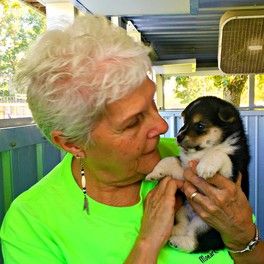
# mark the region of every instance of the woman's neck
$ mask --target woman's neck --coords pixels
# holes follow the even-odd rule
[[[86,168],[86,189],[88,196],[89,196],[96,201],[107,205],[121,207],[126,206],[130,206],[134,205],[139,202],[140,198],[140,192],[141,180],[131,184],[122,185],[114,184],[107,184],[99,180],[101,177],[93,177],[92,175],[88,175]],[[81,189],[82,188],[81,183],[80,170],[80,166],[79,161],[74,158],[72,164],[72,172],[75,180]]]
[[[126,186],[120,186],[116,187],[112,186],[108,186],[100,184],[90,184],[88,180],[87,187],[87,192],[90,197],[99,202],[107,205],[114,206],[130,206],[134,205],[139,202],[140,198],[140,182],[136,183]],[[91,188],[88,187],[91,186]]]

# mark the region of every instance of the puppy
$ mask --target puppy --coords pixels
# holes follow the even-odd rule
[[[147,180],[160,179],[166,176],[171,176],[176,179],[183,179],[183,168],[187,167],[189,160],[198,160],[197,173],[201,178],[208,179],[218,172],[236,183],[239,172],[242,174],[242,189],[248,198],[249,193],[248,170],[248,166],[250,158],[248,145],[242,121],[239,112],[232,104],[213,96],[205,96],[197,99],[188,105],[182,113],[184,120],[184,125],[180,130],[177,136],[178,143],[181,147],[181,154],[179,158],[173,157],[169,157],[161,160],[150,174],[146,178]],[[175,225],[169,243],[174,246],[184,251],[191,252],[202,252],[224,248],[224,245],[220,235],[216,230],[208,226],[199,216],[195,214],[191,207],[186,200],[175,216]]]

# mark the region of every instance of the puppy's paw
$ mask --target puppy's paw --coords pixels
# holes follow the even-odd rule
[[[227,155],[220,170],[219,169],[219,173],[226,177],[227,178],[231,178],[232,176],[233,166],[231,161],[229,157]]]
[[[173,157],[168,157],[163,159],[157,164],[152,172],[146,176],[145,180],[158,180],[166,176],[170,176],[176,179],[183,179],[183,169],[180,164],[180,162],[177,158]]]
[[[187,252],[191,252],[195,250],[197,246],[197,240],[193,237],[185,235],[183,236],[171,236],[169,240],[169,244],[174,247],[176,247],[182,250]]]
[[[167,175],[163,174],[165,173],[159,172],[154,171],[152,172],[145,177],[145,180],[151,181],[153,180],[157,180],[161,179]]]
[[[222,167],[224,168],[220,169],[219,173],[227,178],[231,178],[232,176],[232,166],[231,169],[227,167]]]
[[[207,160],[205,161],[203,160],[199,162],[197,166],[197,174],[201,177],[205,179],[211,178],[212,177],[217,173],[218,169],[212,161],[211,162]]]
[[[173,237],[176,236],[182,236],[186,234],[186,227],[181,224],[178,224],[174,226],[172,231],[172,235]]]

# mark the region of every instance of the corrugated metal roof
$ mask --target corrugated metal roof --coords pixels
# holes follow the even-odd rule
[[[245,9],[264,9],[264,1],[244,1],[246,0],[216,1],[200,0],[198,1],[191,1],[191,14],[174,15],[136,16],[125,16],[122,18],[126,21],[131,21],[137,29],[137,30],[141,32],[143,40],[152,45],[157,55],[157,60],[172,60],[196,58],[197,67],[217,67],[218,38],[219,36],[219,22],[222,15],[228,10]]]
[[[83,11],[91,13],[98,13],[111,9],[111,16],[116,12],[124,22],[131,21],[136,28],[141,34],[143,40],[154,48],[156,55],[156,60],[159,62],[171,60],[196,59],[196,67],[217,67],[218,40],[219,36],[219,22],[221,17],[226,11],[243,9],[263,9],[264,13],[264,0],[192,0],[168,0],[161,2],[165,4],[171,4],[161,9],[159,0],[136,0],[132,2],[129,0],[122,0],[123,5],[117,5],[117,0],[73,0],[75,6]],[[142,15],[127,15],[131,9],[128,3],[138,10],[142,10]],[[45,10],[37,0],[23,0],[26,2],[40,9]],[[172,15],[169,8],[175,2],[175,9],[171,10]],[[156,15],[144,15],[143,13],[147,14],[152,13]],[[156,14],[159,10],[163,10],[160,14]],[[145,6],[150,6],[147,11]],[[181,10],[179,4],[183,5]],[[102,15],[109,15],[107,12]],[[188,4],[189,8],[185,9]],[[60,2],[63,0],[56,0]]]

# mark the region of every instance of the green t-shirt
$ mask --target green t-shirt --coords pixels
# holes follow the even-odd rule
[[[140,230],[141,219],[143,214],[143,202],[148,192],[155,187],[155,182],[142,182],[140,194],[141,199],[136,205],[125,207],[112,207],[97,202],[89,197],[89,203],[90,215],[82,210],[83,202],[83,194],[74,180],[71,170],[72,154],[67,154],[61,162],[45,177],[30,189],[19,196],[12,204],[5,217],[1,230],[2,247],[5,264],[84,264],[88,263],[103,264],[120,264],[124,262],[132,248]],[[169,246],[165,246],[161,251],[157,263],[202,264],[231,264],[233,261],[226,250],[212,251],[207,253],[191,254],[182,252]],[[163,156],[178,154],[178,149],[175,145],[174,140],[161,140],[160,147]]]

